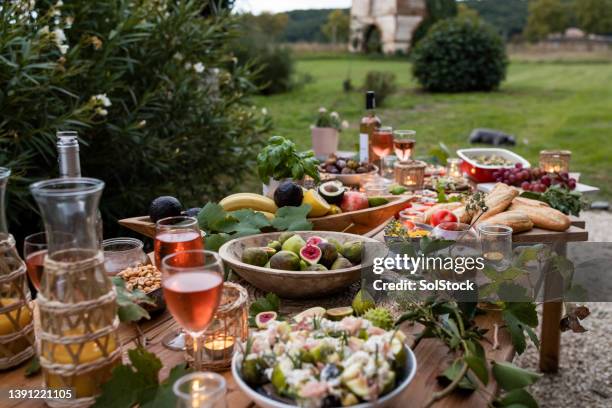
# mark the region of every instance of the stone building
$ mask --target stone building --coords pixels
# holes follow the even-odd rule
[[[412,35],[425,15],[426,11],[425,0],[353,0],[351,12],[351,32],[349,48],[352,52],[379,51],[386,53],[407,52],[410,47]]]

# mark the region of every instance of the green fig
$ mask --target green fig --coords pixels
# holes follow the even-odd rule
[[[310,271],[325,271],[329,270],[323,265],[319,264],[312,264],[314,265],[309,265],[303,270]]]
[[[283,232],[279,235],[278,240],[281,245],[285,243],[284,242],[290,238],[294,235],[295,235],[295,232],[290,231],[287,231]]]
[[[349,268],[353,266],[349,260],[343,257],[339,256],[338,256],[331,266],[330,270],[335,270]]]
[[[321,251],[321,257],[319,262],[327,268],[331,267],[338,257],[338,252],[334,244],[327,242],[321,242],[317,244],[317,245]]]
[[[267,247],[269,247],[275,249],[277,252],[281,250],[282,249],[282,245],[280,241],[276,240],[272,241],[269,241],[267,245]]]
[[[268,262],[269,256],[265,248],[255,247],[253,248],[247,248],[243,251],[241,259],[243,260],[241,261],[250,265],[260,266],[264,266]]]
[[[285,241],[282,245],[282,250],[285,251],[290,251],[294,253],[299,256],[300,252],[300,250],[307,244],[304,240],[300,235],[296,234],[290,238]]]
[[[332,244],[336,247],[337,252],[339,253],[342,251],[342,247],[343,247],[341,243],[337,240],[333,238],[328,238],[327,241],[328,242]]]
[[[341,253],[342,255],[354,264],[360,264],[362,255],[363,245],[363,241],[354,240],[352,241],[346,242],[343,246]]]
[[[270,259],[270,267],[274,269],[296,271],[300,270],[300,259],[297,255],[292,252],[288,251],[280,251],[272,256]]]

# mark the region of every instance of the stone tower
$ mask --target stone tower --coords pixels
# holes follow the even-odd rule
[[[353,0],[351,12],[351,32],[349,48],[353,52],[372,51],[373,46],[385,53],[405,52],[409,50],[413,32],[422,20],[426,12],[425,0]]]

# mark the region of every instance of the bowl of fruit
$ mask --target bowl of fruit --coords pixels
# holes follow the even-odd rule
[[[275,293],[284,298],[303,298],[323,296],[343,289],[360,279],[362,268],[371,266],[371,262],[361,258],[365,244],[377,251],[385,251],[384,244],[371,238],[341,232],[303,231],[301,232],[277,232],[254,235],[235,239],[227,242],[219,249],[219,253],[225,264],[232,268],[237,274],[254,286],[262,290]]]
[[[262,330],[253,333],[242,352],[235,354],[232,363],[232,375],[238,387],[259,406],[266,408],[317,407],[346,407],[361,408],[396,406],[416,373],[417,363],[413,352],[405,343],[406,337],[402,332],[380,324],[378,317],[384,318],[384,309],[376,308],[371,321],[363,317],[347,316],[338,321],[317,315],[306,317],[297,321],[272,321]]]
[[[370,177],[378,172],[378,167],[371,163],[363,162],[360,163],[356,158],[338,157],[331,154],[319,167],[320,176],[324,180],[331,180],[335,179],[341,181],[344,185],[355,186],[361,185],[364,178]]]

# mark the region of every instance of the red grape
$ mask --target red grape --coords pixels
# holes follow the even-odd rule
[[[528,181],[524,181],[523,183],[522,181],[521,188],[524,190],[529,191],[531,187],[531,185]]]
[[[515,166],[516,169],[521,169],[523,168],[523,164],[521,163],[516,163]]]

